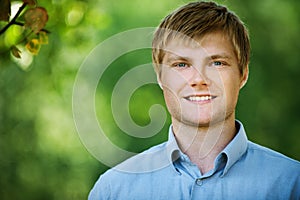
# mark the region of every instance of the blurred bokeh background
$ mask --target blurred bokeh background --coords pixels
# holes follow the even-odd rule
[[[13,27],[0,37],[0,199],[86,199],[89,191],[100,174],[109,168],[95,159],[85,148],[78,136],[73,119],[72,110],[72,91],[77,71],[87,55],[96,45],[113,35],[132,28],[156,26],[164,16],[174,9],[188,1],[182,0],[120,0],[51,0],[49,1],[38,1],[39,5],[47,9],[50,18],[46,27],[50,32],[48,45],[43,45],[38,55],[22,54],[27,59],[16,61],[7,50],[9,43],[17,32]],[[300,94],[298,90],[300,83],[300,60],[299,56],[300,46],[299,38],[300,32],[300,0],[228,0],[219,2],[224,4],[240,16],[250,30],[252,49],[250,68],[250,77],[246,86],[241,92],[236,116],[244,123],[249,139],[283,153],[300,161]],[[114,62],[106,71],[99,84],[96,97],[97,116],[106,120],[105,126],[109,132],[109,136],[113,142],[122,148],[134,152],[138,152],[167,139],[168,120],[160,133],[150,138],[133,138],[122,132],[115,123],[112,117],[110,100],[113,88],[119,78],[132,67],[151,62],[151,49],[143,49],[125,54]],[[159,87],[153,84],[143,86],[135,92],[130,101],[130,109],[133,120],[140,125],[146,125],[149,121],[148,111],[152,104],[164,104]],[[18,7],[20,2],[13,1]]]

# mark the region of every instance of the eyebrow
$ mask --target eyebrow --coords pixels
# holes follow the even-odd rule
[[[166,63],[176,60],[190,61],[191,59],[189,57],[185,57],[183,56],[177,55],[173,53],[168,52],[168,55],[166,60],[165,61]],[[225,59],[233,60],[232,56],[229,55],[225,53],[219,53],[221,54],[216,54],[210,55],[204,58],[206,60]]]
[[[168,55],[166,60],[164,61],[168,63],[169,62],[176,60],[180,60],[187,61],[192,60],[190,58],[182,56],[177,55],[173,53],[167,53]]]
[[[228,54],[220,53],[222,54],[217,54],[211,55],[206,58],[211,59],[213,60],[214,59],[221,59],[219,58],[224,59],[232,59],[232,56],[226,55]]]

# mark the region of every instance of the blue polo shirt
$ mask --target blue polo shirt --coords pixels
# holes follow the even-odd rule
[[[136,200],[150,199],[148,200],[167,199],[173,200],[202,199],[212,200],[214,199],[247,200],[275,199],[286,200],[291,199],[296,200],[300,200],[300,163],[277,152],[248,141],[243,125],[237,121],[238,132],[234,138],[216,158],[214,162],[214,168],[203,175],[196,165],[191,162],[187,155],[181,152],[174,137],[171,126],[169,130],[169,141],[153,147],[146,151],[131,158],[102,174],[94,186],[89,195],[89,200],[116,199]]]

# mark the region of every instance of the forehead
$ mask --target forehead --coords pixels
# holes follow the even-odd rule
[[[166,56],[168,57],[173,54],[186,57],[192,56],[210,56],[213,54],[227,55],[229,57],[234,57],[236,58],[233,45],[231,41],[227,35],[219,31],[219,32],[208,33],[201,37],[193,39],[191,38],[173,38],[167,42],[166,46],[165,46],[164,50],[166,53],[165,57]]]

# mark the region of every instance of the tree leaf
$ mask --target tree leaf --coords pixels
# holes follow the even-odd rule
[[[23,2],[28,4],[30,6],[35,6],[37,2],[36,0],[23,0]]]
[[[9,21],[9,18],[11,14],[11,4],[10,0],[0,0],[0,21]]]
[[[48,36],[46,32],[42,31],[40,31],[38,35],[39,35],[39,43],[42,44],[48,44]]]
[[[38,33],[41,29],[43,29],[48,20],[48,15],[46,9],[42,7],[34,7],[36,8],[31,8],[27,10],[24,16],[25,22],[25,27],[29,27],[34,33]]]
[[[21,52],[16,46],[12,46],[11,49],[12,55],[17,58],[21,58]]]
[[[40,45],[41,46],[38,39],[33,39],[29,41],[26,45],[26,47],[29,51],[31,53],[35,55],[37,55],[40,49]]]

